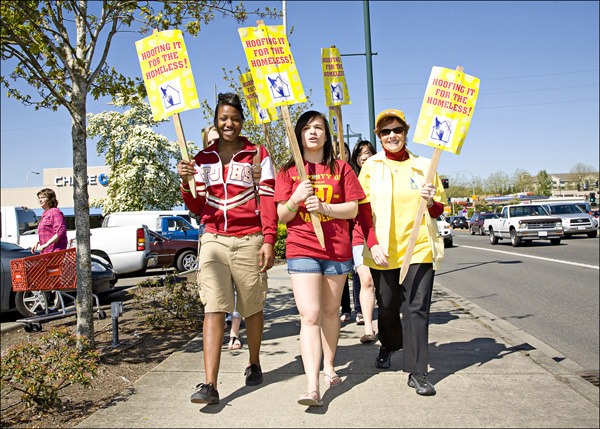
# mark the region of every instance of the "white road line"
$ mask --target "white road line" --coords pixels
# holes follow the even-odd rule
[[[457,247],[463,247],[478,250],[489,251],[491,252],[500,253],[513,256],[517,255],[523,257],[542,260],[546,261],[555,262],[577,266],[581,267],[594,269],[599,270],[600,268],[599,266],[585,264],[568,261],[548,258],[536,256],[510,252],[492,249],[476,247],[472,246],[464,245],[460,245]]]

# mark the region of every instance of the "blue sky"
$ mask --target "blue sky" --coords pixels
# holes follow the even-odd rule
[[[438,167],[438,173],[468,179],[472,176],[483,179],[496,172],[512,175],[518,168],[535,175],[543,169],[550,173],[568,173],[575,164],[584,163],[599,169],[599,2],[408,2],[370,1],[370,13],[373,70],[375,113],[388,108],[404,110],[409,124],[416,123],[432,66],[455,68],[460,65],[466,72],[481,79],[480,92],[470,129],[460,155],[443,152]],[[326,112],[320,58],[321,48],[335,45],[343,55],[365,53],[363,1],[338,2],[320,1],[288,1],[287,6],[287,28],[294,31],[289,38],[305,93],[312,91],[313,108]],[[35,111],[7,98],[3,92],[1,100],[1,188],[24,187],[28,171],[42,172],[43,168],[72,166],[71,120],[64,107],[58,111]],[[230,69],[247,64],[237,30],[241,26],[254,26],[254,19],[243,25],[218,17],[196,37],[184,36],[199,97],[214,101],[214,93],[227,91],[221,68]],[[343,56],[343,64],[352,104],[341,107],[345,129],[369,138],[369,129],[366,61],[364,56]],[[141,75],[134,42],[142,38],[139,34],[124,33],[115,40],[108,64],[130,75]],[[199,144],[201,128],[206,125],[200,108],[180,114],[186,138]],[[414,126],[409,135],[409,148],[420,155],[431,157],[434,148],[412,142]],[[105,165],[103,159],[96,155],[94,141],[87,144],[89,166]],[[89,96],[88,112],[95,113],[111,109],[106,100],[93,101]],[[170,122],[157,129],[171,140],[176,140],[174,125]],[[28,186],[42,186],[42,177],[31,174]],[[281,9],[281,2],[259,2],[272,6]],[[281,25],[282,21],[266,20],[267,25]],[[257,6],[258,2],[248,2],[249,9]]]

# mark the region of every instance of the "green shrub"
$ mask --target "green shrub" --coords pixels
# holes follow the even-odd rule
[[[140,310],[140,315],[147,326],[153,329],[169,329],[178,321],[195,329],[199,329],[203,319],[204,309],[199,296],[196,284],[191,282],[184,278],[169,273],[164,279],[161,287],[161,282],[157,280],[141,282],[137,285],[144,287],[150,287],[149,291],[138,292],[134,298]]]
[[[277,232],[277,236],[275,246],[274,245],[275,257],[278,259],[286,259],[286,247],[287,229],[286,224],[278,223]]]
[[[97,371],[99,360],[99,353],[88,349],[85,337],[78,340],[84,344],[84,351],[78,351],[77,346],[78,338],[65,327],[53,328],[46,334],[42,334],[36,343],[22,343],[11,347],[1,359],[1,390],[3,396],[13,391],[21,392],[20,398],[27,408],[34,406],[41,410],[47,410],[60,405],[59,390],[76,383],[88,388]]]

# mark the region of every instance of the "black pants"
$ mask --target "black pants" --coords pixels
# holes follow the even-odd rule
[[[371,268],[371,273],[373,278],[378,308],[378,320],[379,338],[383,347],[390,351],[403,350],[403,371],[410,373],[428,373],[428,327],[434,276],[435,272],[431,263],[411,264],[403,284],[399,285],[400,269],[380,270]]]

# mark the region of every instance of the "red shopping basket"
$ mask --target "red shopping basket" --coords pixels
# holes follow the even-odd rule
[[[76,248],[69,248],[69,249],[12,260],[10,261],[12,282],[12,289],[16,292],[50,290],[72,290],[76,289]]]

